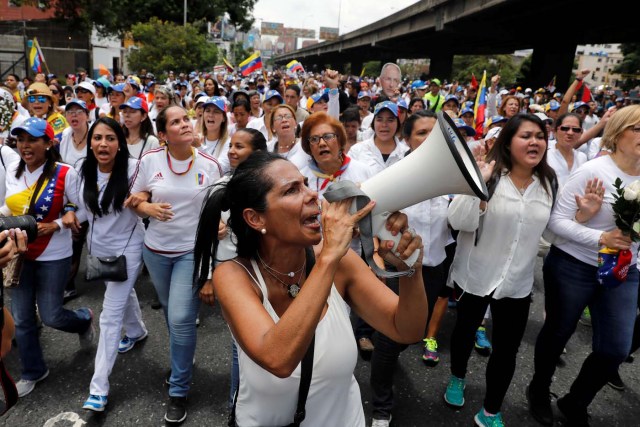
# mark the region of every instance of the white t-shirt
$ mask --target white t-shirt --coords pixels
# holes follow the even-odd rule
[[[250,128],[255,129],[261,132],[264,136],[266,140],[269,140],[269,136],[264,117],[260,117],[250,121],[247,125],[247,128]]]
[[[0,156],[2,157],[2,161],[0,165],[0,205],[4,204],[5,195],[6,189],[6,182],[5,182],[7,171],[11,171],[9,173],[15,173],[16,167],[20,160],[19,155],[12,149],[6,146],[0,145]]]
[[[296,139],[296,142],[287,153],[278,153],[274,150],[277,140],[275,138],[267,143],[267,150],[277,154],[293,163],[299,170],[301,170],[306,167],[311,158],[302,148],[300,141]]]
[[[222,169],[222,173],[225,174],[230,171],[230,165],[228,157],[229,145],[229,138],[223,141],[219,140],[209,140],[205,138],[202,144],[198,149],[203,152],[216,159],[220,165]]]
[[[59,146],[59,152],[62,158],[62,161],[72,166],[77,170],[79,170],[86,157],[87,150],[86,145],[80,150],[77,149],[73,140],[73,129],[69,127],[62,132],[61,140]]]
[[[214,158],[195,149],[192,157],[182,161],[177,160],[168,154],[167,148],[162,147],[147,152],[142,157],[137,170],[133,178],[132,193],[141,192],[151,192],[151,203],[169,203],[174,214],[171,220],[163,222],[151,217],[149,226],[145,234],[145,244],[149,249],[170,257],[180,255],[193,250],[196,231],[202,204],[206,193],[207,187],[216,182],[222,175],[221,167]],[[169,164],[169,156],[171,160],[171,168]]]
[[[150,135],[147,138],[145,145],[145,138],[141,138],[136,144],[128,144],[129,156],[137,160],[141,158],[141,155],[160,146],[157,137]],[[144,150],[144,152],[140,151]]]
[[[560,153],[556,146],[547,151],[547,162],[549,166],[553,168],[556,174],[560,190],[569,178],[569,175],[579,168],[583,164],[587,161],[587,157],[584,153],[573,149],[573,164],[571,170],[569,170],[567,162],[561,152]]]
[[[396,138],[395,137],[396,146],[385,161],[380,151],[375,144],[373,137],[356,144],[349,149],[349,156],[365,164],[372,169],[373,173],[377,173],[385,169],[395,163],[403,159],[409,148],[405,143]]]
[[[119,212],[112,211],[105,215],[93,217],[92,213],[85,204],[82,198],[84,187],[84,182],[79,192],[85,211],[84,218],[78,218],[81,222],[88,221],[90,226],[87,235],[87,246],[93,256],[120,256],[126,248],[126,252],[141,252],[144,235],[144,228],[141,220],[132,209],[124,208]],[[100,203],[111,173],[103,173],[98,170],[97,185],[100,190],[99,199]],[[129,159],[128,176],[131,180],[137,165],[136,159]]]

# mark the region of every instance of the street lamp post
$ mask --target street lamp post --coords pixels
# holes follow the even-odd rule
[[[187,0],[184,0],[184,14],[183,25],[186,26],[187,22]]]

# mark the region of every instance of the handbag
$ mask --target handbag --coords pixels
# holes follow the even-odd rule
[[[3,278],[3,286],[6,288],[16,288],[19,284],[25,256],[24,252],[15,255],[2,270]],[[41,174],[37,181],[35,189],[31,196],[28,212],[26,213],[33,215],[33,212],[36,199],[44,182],[44,174]],[[5,166],[1,153],[1,147],[0,150],[0,159],[2,162],[3,166]]]
[[[134,232],[137,224],[136,222],[133,227],[129,237],[121,255],[117,256],[112,256],[98,257],[91,254],[92,239],[95,221],[95,215],[94,213],[91,228],[91,235],[88,247],[88,252],[86,262],[85,281],[94,281],[98,280],[118,282],[122,282],[128,279],[126,256],[124,254]]]

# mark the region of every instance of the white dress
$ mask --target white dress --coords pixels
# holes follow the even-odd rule
[[[359,387],[353,374],[358,355],[346,303],[333,285],[328,301],[328,309],[316,328],[312,378],[306,405],[306,417],[301,427],[327,426],[354,427],[364,427],[365,421]],[[287,425],[292,422],[297,403],[301,372],[301,363],[289,378],[279,378],[263,369],[248,356],[237,343],[240,379],[236,410],[236,421],[238,426],[257,426],[266,427]],[[268,299],[267,288],[256,262],[252,260],[252,266],[258,280],[254,280],[263,293],[263,306],[276,323],[279,319]]]

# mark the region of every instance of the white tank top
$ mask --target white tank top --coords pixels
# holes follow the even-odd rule
[[[353,374],[357,359],[357,348],[346,304],[333,284],[328,301],[328,309],[316,328],[312,379],[306,404],[306,419],[300,426],[307,427],[321,426],[364,427],[365,421],[359,387]],[[292,422],[297,403],[301,372],[300,363],[290,377],[282,379],[268,372],[254,362],[238,345],[238,352],[240,379],[236,411],[237,425],[242,427],[257,426],[266,427],[287,425]],[[269,301],[266,285],[256,262],[252,259],[252,266],[257,279],[250,272],[250,275],[262,291],[264,307],[275,322],[280,320]]]

